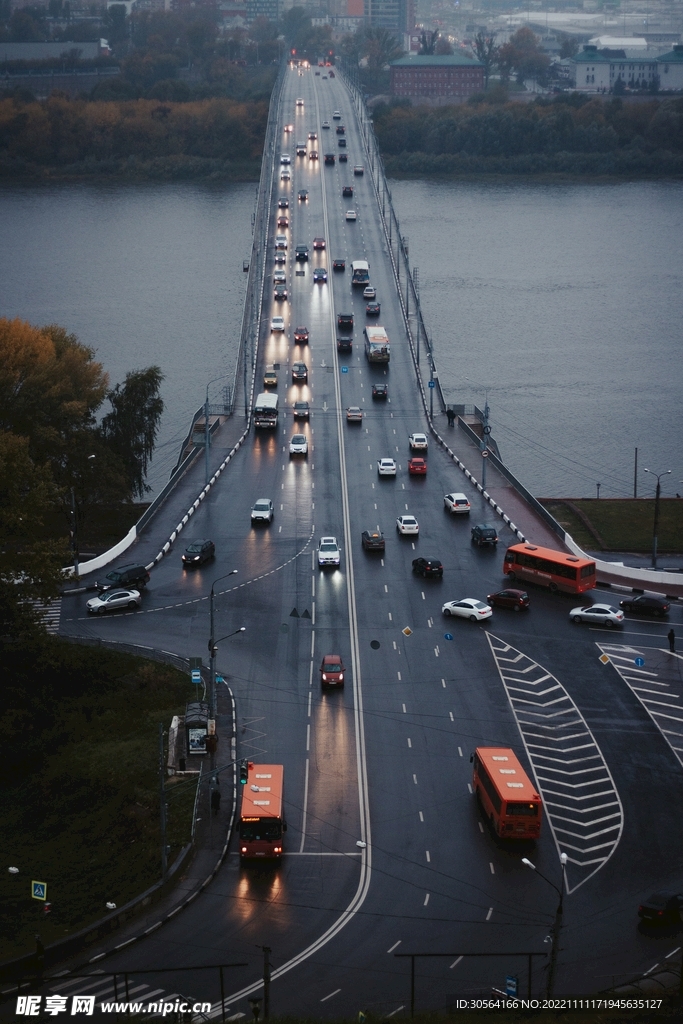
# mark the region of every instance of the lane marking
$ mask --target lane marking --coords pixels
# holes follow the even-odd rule
[[[419,811],[419,818],[421,822],[424,822],[424,818],[423,813],[422,811]]]
[[[411,738],[407,738],[407,743],[409,748],[412,748],[412,743]]]
[[[493,862],[490,862],[489,867],[490,865],[490,868],[491,874],[495,874],[495,870]]]
[[[423,906],[427,906],[429,902],[430,895],[428,892],[425,896]]]
[[[486,921],[489,921],[492,915],[493,911],[493,907],[490,907],[486,916]]]
[[[427,850],[425,851],[426,855],[426,859],[429,864],[431,861],[430,853],[429,850]]]
[[[456,966],[463,960],[463,956],[461,955],[451,964],[449,969],[453,969]]]
[[[324,1002],[341,992],[341,988],[338,988],[324,997],[320,999],[320,1002]]]
[[[393,944],[387,951],[388,954],[392,953],[397,947],[401,944],[402,940],[399,940]]]
[[[306,758],[305,767],[304,792],[302,814],[301,839],[299,853],[303,853],[305,843],[307,819],[307,807],[309,783],[309,758]]]

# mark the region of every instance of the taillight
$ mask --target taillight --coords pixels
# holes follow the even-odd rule
[[[246,853],[247,851],[247,847],[245,846],[244,845],[241,849],[241,853]]]

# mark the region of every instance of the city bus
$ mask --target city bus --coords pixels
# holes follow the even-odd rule
[[[596,587],[596,566],[594,561],[567,553],[526,543],[519,543],[508,548],[504,557],[503,572],[511,579],[518,579],[536,583],[549,588],[553,592],[559,591],[572,594],[578,594]]]
[[[259,394],[256,400],[254,410],[254,424],[256,429],[275,429],[278,424],[278,410],[279,404],[277,395],[266,392]]]
[[[478,747],[471,759],[473,766],[473,787],[483,811],[496,835],[502,838],[523,839],[537,839],[540,834],[542,811],[542,799],[512,750],[508,748],[488,747]]]
[[[372,363],[388,363],[390,359],[390,343],[386,330],[380,326],[368,326],[364,328],[365,346],[365,353],[368,361]]]
[[[284,769],[282,765],[258,765],[248,761],[246,785],[242,786],[242,801],[239,828],[239,842],[240,856],[242,860],[257,858],[281,859],[283,851],[283,837],[287,827],[284,815],[283,793]]]

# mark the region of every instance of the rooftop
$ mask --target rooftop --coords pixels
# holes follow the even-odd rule
[[[418,55],[407,57],[391,62],[390,67],[441,67],[470,66],[479,67],[483,66],[479,60],[462,54],[455,54],[453,55],[442,55],[426,56]]]

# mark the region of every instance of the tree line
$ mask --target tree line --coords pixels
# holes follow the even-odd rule
[[[104,504],[127,503],[147,493],[145,478],[163,408],[160,390],[163,375],[157,365],[128,373],[122,383],[112,387],[102,365],[94,360],[94,352],[59,325],[36,327],[19,319],[0,319],[0,540],[4,557],[0,578],[0,637],[12,639],[35,621],[27,601],[55,597],[63,581],[62,568],[69,560],[68,544],[58,539],[42,539],[46,518],[58,509],[75,540],[84,520]]]

